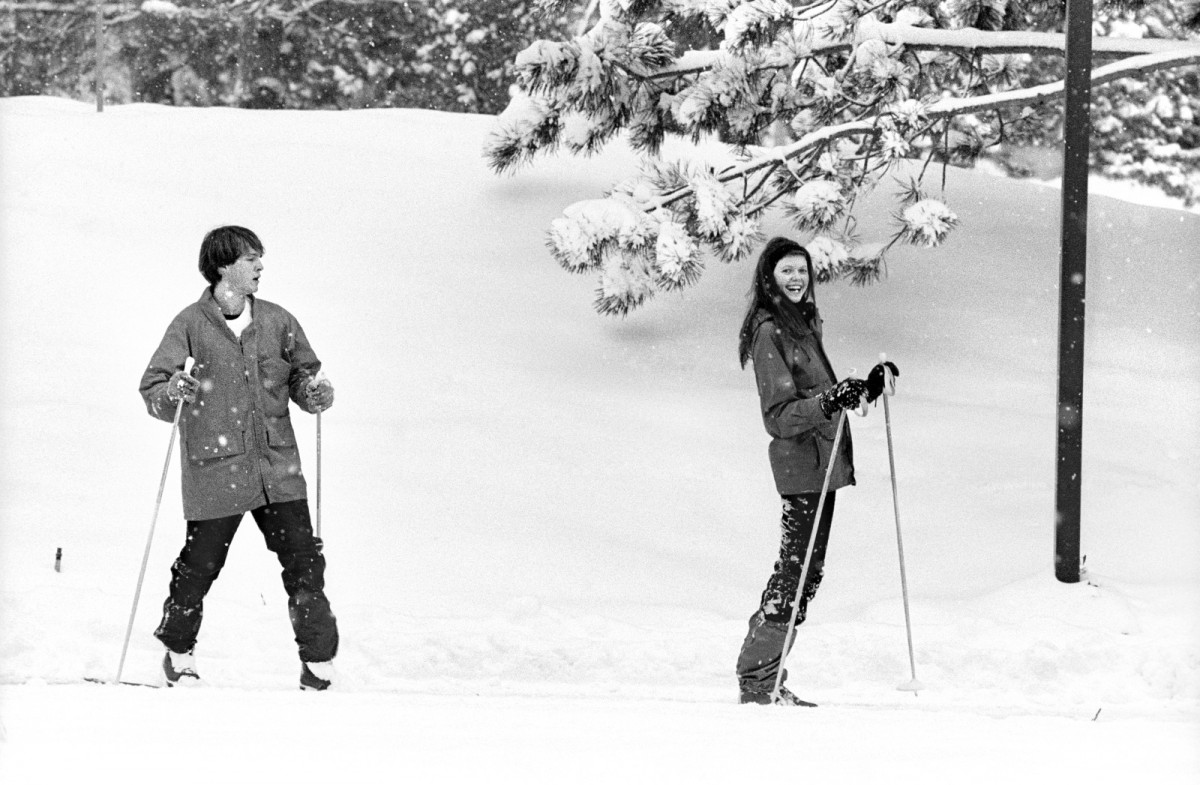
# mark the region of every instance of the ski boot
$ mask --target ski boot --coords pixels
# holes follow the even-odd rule
[[[162,665],[167,687],[184,686],[193,686],[200,683],[200,678],[195,669],[195,656],[190,652],[181,654],[168,650],[164,655]]]
[[[306,691],[323,691],[331,687],[333,675],[332,661],[310,663],[302,662],[302,669],[300,677],[300,689]]]

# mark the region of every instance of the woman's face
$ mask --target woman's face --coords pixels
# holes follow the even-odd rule
[[[775,282],[778,288],[787,299],[793,303],[798,303],[805,297],[810,283],[806,258],[800,254],[786,256],[776,263],[773,274]]]

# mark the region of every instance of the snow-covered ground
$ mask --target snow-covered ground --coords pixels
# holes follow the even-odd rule
[[[1058,191],[952,169],[946,198],[963,225],[941,250],[897,252],[884,285],[820,289],[828,349],[839,373],[865,372],[885,350],[903,371],[891,409],[921,695],[896,691],[909,676],[882,408],[853,423],[859,485],[839,495],[825,581],[789,662],[792,688],[823,706],[803,711],[736,706],[732,664],[777,548],[777,508],[752,378],[734,356],[751,267],[713,262],[694,290],[660,298],[622,321],[592,313],[593,280],[564,274],[544,251],[544,230],[568,202],[595,196],[636,164],[617,146],[597,158],[548,160],[511,178],[491,175],[479,153],[490,118],[403,110],[313,113],[91,106],[46,98],[0,99],[0,782],[71,783],[106,771],[113,782],[726,782],[752,776],[842,782],[1195,782],[1200,770],[1200,275],[1200,215],[1093,196],[1090,219],[1083,543],[1089,582],[1067,587],[1053,578]],[[197,658],[209,689],[154,690],[83,683],[115,676],[170,430],[145,414],[135,386],[168,321],[204,288],[194,261],[202,233],[224,222],[253,227],[267,246],[261,295],[298,315],[339,392],[323,421],[323,512],[329,591],[343,636],[337,691],[301,694],[279,572],[248,519],[209,600]],[[123,677],[153,681],[161,652],[151,634],[183,531],[174,454]],[[310,483],[315,469],[313,420],[297,415]],[[890,205],[877,200],[862,217],[865,231],[886,224]]]

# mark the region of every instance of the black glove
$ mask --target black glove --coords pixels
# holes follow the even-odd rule
[[[867,384],[863,380],[855,378],[848,378],[839,382],[818,396],[818,400],[822,411],[827,418],[831,418],[833,414],[841,410],[857,408],[860,404],[861,400],[867,393]]]
[[[885,366],[893,377],[899,377],[899,372],[897,366],[889,360],[875,365],[869,373],[866,381],[867,391],[867,402],[873,402],[883,393],[885,386]]]
[[[196,394],[200,387],[200,382],[188,373],[181,370],[174,373],[168,383],[166,393],[167,397],[171,402],[176,403],[182,401],[195,402]]]

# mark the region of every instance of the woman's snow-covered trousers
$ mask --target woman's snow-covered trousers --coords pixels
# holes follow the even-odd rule
[[[737,671],[740,686],[743,692],[768,693],[773,689],[804,561],[815,520],[820,493],[783,496],[780,554],[762,596],[759,608],[749,620],[749,629],[738,658]],[[808,603],[815,595],[820,585],[833,514],[835,492],[829,492],[826,497],[809,567],[796,618],[797,627],[805,620]]]

